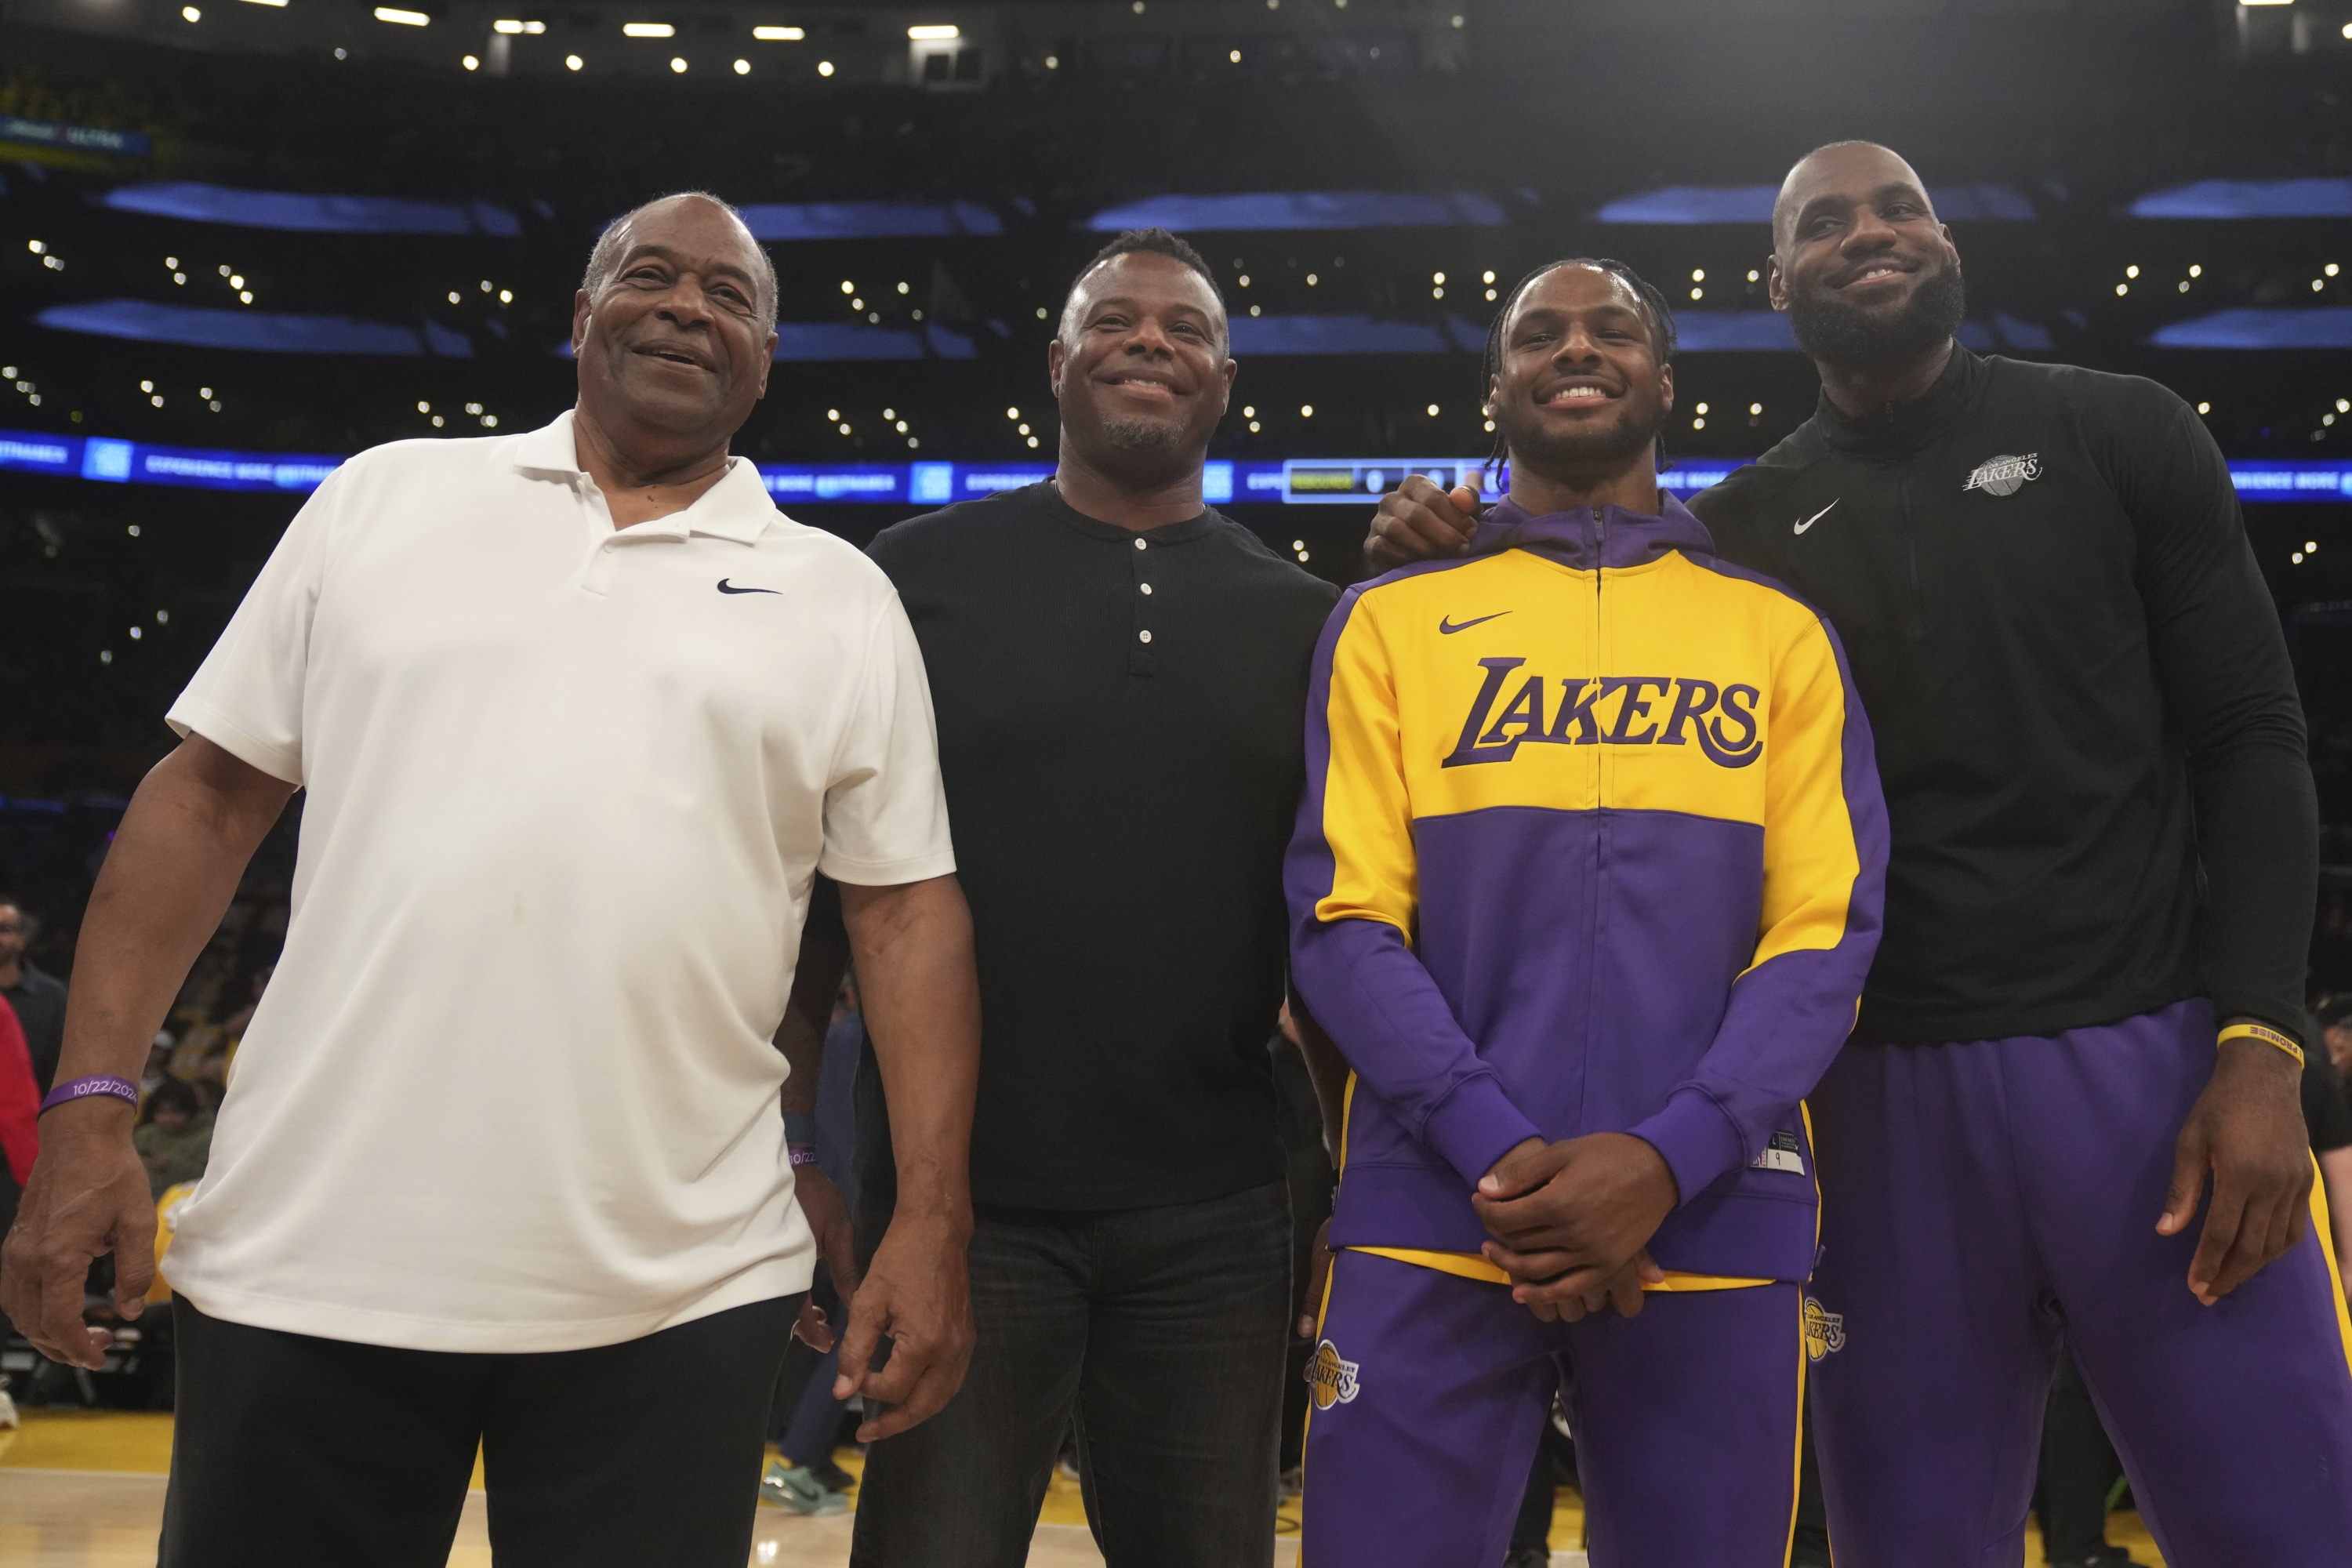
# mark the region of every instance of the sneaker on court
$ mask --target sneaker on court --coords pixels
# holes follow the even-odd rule
[[[9,1394],[5,1376],[0,1376],[0,1430],[14,1429],[19,1426],[19,1417],[15,1405]]]
[[[857,1483],[857,1477],[834,1462],[829,1458],[800,1468],[813,1477],[829,1491],[845,1494],[853,1490]]]
[[[2053,1568],[2145,1568],[2133,1558],[2126,1548],[2103,1544],[2074,1563],[2054,1564]]]
[[[811,1516],[845,1512],[848,1501],[841,1493],[828,1489],[809,1469],[793,1467],[781,1458],[770,1460],[760,1485],[761,1500],[800,1514]]]
[[[1552,1558],[1547,1546],[1525,1546],[1512,1549],[1506,1559],[1504,1568],[1548,1568]]]

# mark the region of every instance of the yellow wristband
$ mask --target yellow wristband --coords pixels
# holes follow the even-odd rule
[[[2253,1038],[2276,1047],[2293,1058],[2299,1068],[2305,1064],[2305,1052],[2292,1037],[2263,1025],[2250,1023],[2238,1023],[2227,1026],[2221,1030],[2217,1039],[2217,1047],[2234,1038]]]

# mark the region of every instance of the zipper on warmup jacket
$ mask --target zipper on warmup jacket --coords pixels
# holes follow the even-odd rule
[[[1612,819],[1606,785],[1606,746],[1593,746],[1595,821],[1592,886],[1583,940],[1584,1002],[1578,1051],[1578,1098],[1575,1126],[1589,1132],[1591,1060],[1601,1012],[1601,924],[1610,862],[1608,839]],[[1608,674],[1605,580],[1607,540],[1605,508],[1596,504],[1592,509],[1596,537],[1594,574],[1595,593],[1591,667],[1595,679]]]

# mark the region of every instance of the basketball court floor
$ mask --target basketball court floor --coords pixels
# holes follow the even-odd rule
[[[152,1568],[172,1439],[169,1415],[27,1409],[18,1431],[0,1431],[0,1568]],[[847,1562],[850,1516],[810,1519],[761,1505],[748,1568],[839,1568]],[[1057,1473],[1045,1503],[1029,1560],[1031,1568],[1100,1568],[1102,1561],[1087,1530],[1077,1486]],[[1551,1533],[1554,1568],[1584,1568],[1581,1506],[1573,1490],[1561,1490]],[[478,1489],[469,1499],[448,1568],[491,1568],[482,1494]],[[2110,1521],[2109,1541],[2127,1547],[2140,1563],[2160,1568],[2161,1561],[2136,1514],[2121,1514]],[[1295,1568],[1297,1557],[1297,1504],[1284,1504],[1276,1568]],[[2026,1562],[2043,1563],[2038,1537],[2030,1537]],[[839,1460],[854,1471],[859,1459],[845,1450]]]

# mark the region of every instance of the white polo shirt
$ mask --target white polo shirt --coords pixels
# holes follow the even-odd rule
[[[771,1042],[785,1007],[814,871],[860,885],[910,883],[953,869],[931,710],[919,648],[886,576],[849,544],[780,515],[745,458],[687,510],[619,531],[575,454],[570,414],[539,432],[493,439],[402,442],[363,452],[333,473],[299,514],[168,721],[307,790],[286,949],[240,1049],[200,1193],[182,1209],[171,1270],[176,1289],[223,1320],[341,1340],[446,1352],[549,1351],[606,1344],[808,1286],[814,1247],[796,1204],[777,1101],[787,1067]]]

